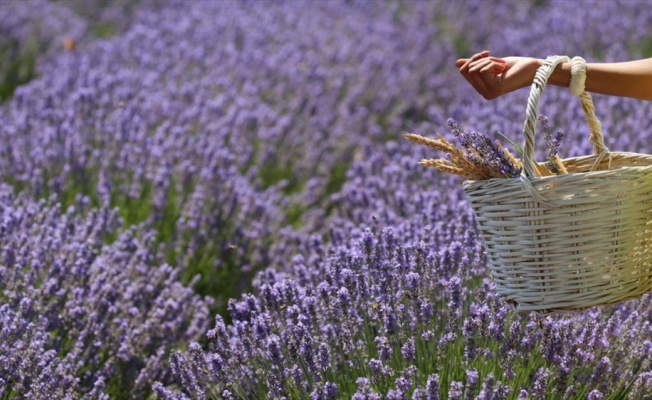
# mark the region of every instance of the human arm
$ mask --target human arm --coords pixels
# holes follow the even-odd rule
[[[506,57],[500,58],[491,56],[487,50],[466,59],[460,59],[455,62],[460,72],[485,99],[490,100],[521,88],[530,86],[537,69],[545,60],[531,57]],[[646,100],[652,100],[652,58],[612,63],[587,63],[587,72],[585,86],[588,92],[635,98]],[[570,63],[562,63],[555,68],[547,83],[558,86],[568,87],[570,83]]]

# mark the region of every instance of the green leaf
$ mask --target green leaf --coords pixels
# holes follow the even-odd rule
[[[523,148],[508,137],[501,132],[499,131],[496,132],[501,136],[514,147],[514,148],[521,156],[522,157],[524,156],[524,152]]]

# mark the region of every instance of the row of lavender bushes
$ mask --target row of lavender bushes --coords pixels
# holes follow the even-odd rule
[[[0,398],[47,398],[438,399],[644,398],[652,395],[650,301],[646,298],[617,306],[546,318],[517,314],[496,296],[473,221],[457,179],[421,169],[416,161],[431,154],[400,139],[404,129],[428,135],[444,129],[448,116],[492,135],[497,129],[518,141],[527,93],[519,92],[487,104],[454,72],[454,59],[488,47],[496,54],[580,54],[591,60],[619,60],[652,55],[644,28],[652,24],[652,12],[641,2],[506,2],[487,7],[484,1],[448,2],[234,2],[141,1],[128,7],[122,3],[10,2],[0,3],[0,15],[21,17],[0,19],[0,31],[12,33],[12,44],[40,43],[35,80],[17,89],[0,110],[0,176],[7,185],[1,188]],[[650,152],[649,105],[626,99],[595,97],[611,149]],[[552,124],[567,131],[562,155],[586,154],[590,149],[578,102],[564,91],[549,88],[542,106]],[[67,36],[80,41],[71,52],[60,45]],[[88,22],[100,14],[102,25]]]
[[[40,64],[48,61],[62,52],[85,46],[96,39],[110,37],[125,31],[131,22],[136,5],[143,4],[138,0],[131,2],[81,2],[73,0],[63,0],[56,3],[43,0],[24,0],[20,6],[6,4],[0,11],[0,17],[3,21],[0,27],[0,102],[10,98],[17,86],[27,83],[38,75]]]

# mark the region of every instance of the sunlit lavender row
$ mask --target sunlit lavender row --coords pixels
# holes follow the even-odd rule
[[[208,325],[210,300],[204,300],[179,282],[179,271],[171,266],[157,263],[152,249],[153,233],[130,228],[118,233],[121,223],[116,211],[105,209],[88,209],[88,199],[84,198],[64,211],[55,201],[15,198],[8,187],[2,186],[0,241],[2,245],[0,332],[0,394],[5,398],[75,398],[85,392],[92,398],[130,393],[132,397],[140,397],[149,392],[151,384],[156,380],[169,380],[166,358],[170,352],[190,340],[197,340]],[[103,244],[110,235],[118,235],[111,245]]]
[[[0,213],[0,399],[38,398],[285,399],[640,399],[652,396],[652,303],[646,298],[611,307],[548,317],[518,314],[498,297],[486,267],[486,257],[458,179],[419,167],[419,159],[439,156],[403,140],[402,132],[452,135],[445,121],[452,117],[465,129],[520,141],[527,90],[490,102],[483,101],[454,69],[454,59],[488,48],[496,55],[581,55],[590,61],[615,61],[652,56],[652,41],[643,27],[652,26],[652,11],[643,1],[595,2],[542,1],[489,3],[480,0],[460,2],[282,1],[223,1],[57,2],[1,2],[0,27],[17,53],[36,43],[35,78],[16,88],[0,107]],[[607,146],[614,150],[652,152],[650,106],[638,101],[595,95],[596,112],[603,122]],[[545,90],[541,107],[553,130],[565,131],[560,156],[587,155],[591,148],[578,100],[559,87]],[[543,139],[538,154],[545,158]]]

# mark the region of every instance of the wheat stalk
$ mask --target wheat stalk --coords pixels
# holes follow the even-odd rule
[[[448,153],[448,158],[442,158],[424,159],[419,162],[420,165],[427,167],[433,167],[443,172],[452,173],[462,176],[470,180],[481,180],[493,178],[504,178],[502,174],[486,165],[469,160],[462,149],[460,149],[450,142],[440,134],[437,134],[437,139],[435,139],[412,133],[404,133],[404,137],[408,140],[443,152]],[[522,169],[523,167],[522,161],[514,156],[511,152],[496,141],[496,145],[510,163],[515,166]],[[543,164],[535,163],[535,168],[539,176],[551,176],[556,174]],[[558,156],[555,161],[561,173],[568,173]],[[477,159],[482,159],[482,156],[474,151],[474,154]]]

